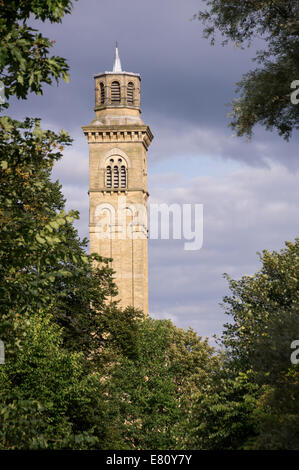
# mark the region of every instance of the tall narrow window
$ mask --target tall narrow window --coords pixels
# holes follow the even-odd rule
[[[114,166],[113,173],[113,184],[114,188],[118,188],[119,186],[119,170],[118,166]]]
[[[120,85],[118,81],[113,81],[111,85],[111,103],[114,104],[120,103]]]
[[[105,100],[105,88],[103,83],[101,81],[100,86],[100,90],[101,104],[104,104]]]
[[[126,170],[125,166],[122,165],[121,168],[121,186],[122,188],[126,188],[127,184],[126,177]]]
[[[127,88],[127,101],[128,105],[133,105],[134,103],[134,84],[131,82],[129,82]]]
[[[111,166],[107,166],[106,171],[106,184],[107,188],[111,188],[112,186],[112,175]]]

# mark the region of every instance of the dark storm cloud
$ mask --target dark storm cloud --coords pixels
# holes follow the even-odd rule
[[[287,167],[292,171],[297,171],[299,167],[299,155],[298,151],[299,139],[295,137],[287,143],[274,133],[267,132],[257,126],[252,141],[247,142],[245,138],[237,138],[230,129],[226,128],[225,124],[214,126],[205,124],[201,126],[194,123],[187,125],[182,120],[168,119],[153,115],[151,120],[154,124],[151,127],[155,136],[151,149],[150,157],[153,162],[175,157],[180,156],[185,159],[189,157],[195,157],[200,158],[204,156],[217,157],[221,157],[225,160],[231,160],[253,166],[267,167],[274,162],[279,162]]]

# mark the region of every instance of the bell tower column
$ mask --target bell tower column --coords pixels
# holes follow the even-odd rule
[[[115,280],[118,288],[121,307],[132,306],[148,314],[148,252],[147,229],[147,151],[153,137],[149,127],[142,122],[140,107],[140,75],[122,71],[117,47],[116,47],[113,71],[95,75],[95,117],[91,124],[82,128],[89,145],[89,216],[90,251],[95,252],[104,257],[112,258],[112,267],[115,272]]]

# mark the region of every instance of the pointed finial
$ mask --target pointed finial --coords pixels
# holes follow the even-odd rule
[[[118,44],[116,40],[115,53],[115,57],[114,61],[113,72],[118,73],[122,72],[122,69],[120,60],[118,50]]]

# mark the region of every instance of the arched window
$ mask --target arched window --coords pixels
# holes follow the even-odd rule
[[[129,82],[127,88],[127,101],[128,105],[133,105],[134,103],[134,84],[131,82]]]
[[[106,169],[106,187],[108,188],[112,188],[112,174],[111,167],[109,164]]]
[[[111,85],[111,103],[114,104],[120,103],[120,85],[118,81],[113,81]]]
[[[100,86],[100,94],[101,104],[104,104],[105,100],[105,88],[103,83],[101,81]]]
[[[122,165],[121,168],[121,173],[120,171],[121,177],[121,188],[126,188],[127,184],[126,169],[124,165]]]
[[[125,189],[127,186],[127,166],[126,162],[123,157],[117,156],[112,156],[107,163],[105,175],[105,184],[107,189],[115,190],[116,189]]]
[[[119,188],[119,170],[118,166],[114,166],[113,173],[113,187],[115,188]]]

